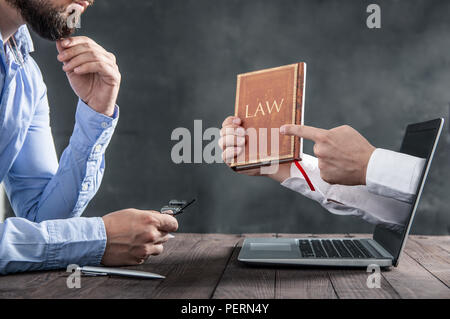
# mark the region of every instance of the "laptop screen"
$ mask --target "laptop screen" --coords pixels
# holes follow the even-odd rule
[[[400,152],[410,155],[426,159],[420,182],[417,189],[415,198],[412,205],[410,215],[407,219],[402,231],[396,231],[385,228],[381,225],[377,225],[374,232],[373,239],[385,248],[394,258],[393,264],[396,266],[412,223],[414,216],[427,175],[436,146],[442,129],[443,119],[437,119],[431,121],[408,125],[401,147]]]

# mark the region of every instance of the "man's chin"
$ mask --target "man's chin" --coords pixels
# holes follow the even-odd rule
[[[65,28],[62,30],[48,30],[50,29],[42,30],[38,29],[31,26],[32,29],[41,37],[47,40],[55,42],[55,41],[72,36],[75,33],[76,29]]]

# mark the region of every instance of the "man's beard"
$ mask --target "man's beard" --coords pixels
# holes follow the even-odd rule
[[[75,28],[70,28],[67,23],[68,15],[65,11],[66,8],[58,8],[52,5],[49,0],[7,0],[5,1],[18,10],[24,20],[37,34],[46,39],[53,41],[69,36],[75,32]],[[91,5],[95,0],[91,0]]]

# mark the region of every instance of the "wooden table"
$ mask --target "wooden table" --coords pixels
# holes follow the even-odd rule
[[[67,289],[66,282],[69,273],[62,271],[40,272],[0,276],[0,298],[238,298],[425,298],[450,298],[450,236],[410,236],[399,266],[382,272],[381,288],[369,289],[366,284],[368,274],[365,269],[327,269],[264,267],[250,267],[236,261],[244,237],[264,237],[268,236],[289,237],[314,237],[314,235],[280,234],[257,234],[235,235],[213,234],[176,234],[175,238],[165,245],[165,250],[162,255],[150,258],[146,264],[131,268],[159,273],[168,277],[163,280],[144,280],[114,277],[81,277],[81,289]],[[361,237],[365,235],[332,235],[336,237]]]

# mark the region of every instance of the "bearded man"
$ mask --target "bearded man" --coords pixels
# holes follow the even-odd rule
[[[0,176],[16,216],[0,224],[0,273],[63,268],[70,264],[87,265],[132,265],[142,263],[151,255],[161,253],[165,242],[172,236],[168,233],[176,230],[178,226],[176,219],[158,212],[128,209],[112,213],[100,218],[84,218],[80,216],[100,186],[105,166],[104,154],[118,121],[119,110],[116,105],[121,79],[115,56],[87,37],[70,37],[74,31],[69,21],[74,13],[82,13],[95,1],[49,0],[0,0]],[[30,26],[39,36],[56,42],[57,56],[75,94],[79,97],[73,134],[58,163],[50,127],[49,109],[46,86],[38,66],[30,54],[34,50],[31,38],[26,25]]]

